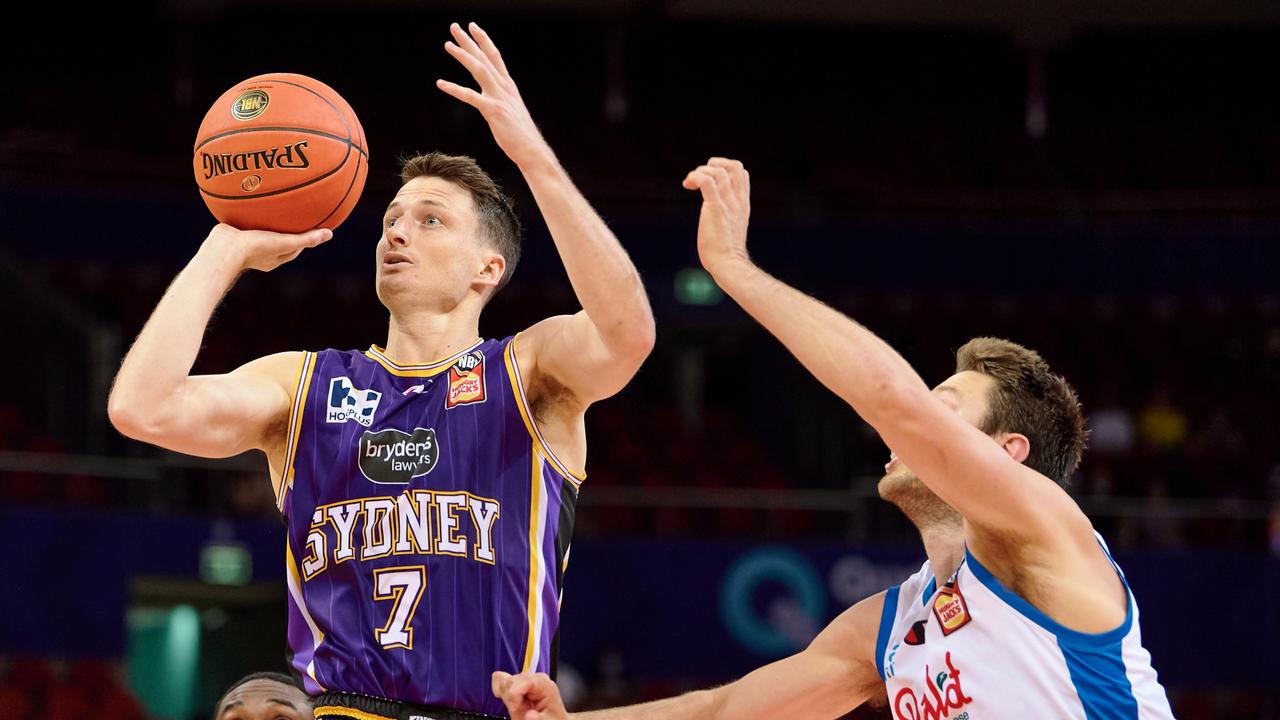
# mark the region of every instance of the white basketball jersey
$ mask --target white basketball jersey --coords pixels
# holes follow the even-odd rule
[[[950,580],[940,588],[928,561],[901,585],[887,590],[876,646],[878,668],[886,684],[890,710],[896,720],[1173,720],[1170,706],[1140,639],[1138,608],[1117,565],[1130,602],[1124,623],[1107,633],[1089,634],[1065,628],[1005,587],[966,550],[965,559]]]

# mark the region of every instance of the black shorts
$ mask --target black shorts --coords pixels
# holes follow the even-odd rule
[[[361,694],[336,692],[326,692],[316,697],[314,714],[316,720],[505,720],[495,716],[443,707],[415,705]]]

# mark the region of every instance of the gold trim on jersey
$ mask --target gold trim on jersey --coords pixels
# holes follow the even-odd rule
[[[550,461],[554,469],[563,477],[569,480],[576,491],[586,479],[585,473],[580,474],[568,469],[566,465],[559,460],[546,444],[533,420],[532,410],[527,401],[515,353],[515,344],[519,337],[517,334],[508,344],[504,352],[504,359],[513,394],[522,419],[537,449]]]
[[[339,706],[321,706],[315,708],[313,712],[315,717],[332,716],[352,718],[356,720],[397,720],[390,717],[367,712],[351,708]]]
[[[542,472],[544,463],[542,455],[536,449],[532,454],[530,521],[529,537],[530,547],[528,610],[528,628],[525,657],[521,672],[531,672],[535,669],[539,657],[541,629],[543,614],[540,576],[543,570],[541,553],[545,530],[541,501],[544,493]]]
[[[303,597],[299,569],[289,541],[286,536],[287,589],[311,632],[313,641],[311,659],[306,668],[306,674],[323,691],[328,690],[318,680],[315,675],[315,656],[325,637],[324,632],[320,630],[308,611]]]
[[[385,354],[385,350],[375,344],[365,351],[365,355],[379,364],[391,374],[401,377],[428,377],[436,375],[449,369],[458,359],[482,345],[485,340],[481,339],[469,347],[444,359],[425,364],[411,365],[401,365],[394,362]]]
[[[295,384],[295,394],[291,408],[286,441],[285,458],[276,492],[276,507],[283,513],[284,501],[288,489],[292,487],[295,461],[310,382],[314,372],[317,356],[312,352],[304,352],[298,373],[298,378]]]

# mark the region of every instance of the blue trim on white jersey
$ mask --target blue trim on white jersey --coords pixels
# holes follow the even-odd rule
[[[1009,606],[1057,637],[1059,642],[1082,648],[1105,646],[1122,641],[1132,628],[1133,616],[1129,588],[1122,575],[1118,575],[1125,589],[1127,606],[1125,619],[1119,626],[1103,633],[1086,633],[1068,628],[1051,619],[1047,615],[1007,588],[978,561],[966,546],[965,559],[976,578]]]
[[[965,561],[976,578],[1007,605],[1055,636],[1087,720],[1138,720],[1138,707],[1123,659],[1123,641],[1133,627],[1133,605],[1127,581],[1112,559],[1112,564],[1125,589],[1127,606],[1125,620],[1114,629],[1101,633],[1086,633],[1063,626],[1007,588],[978,561],[966,547]]]
[[[921,600],[922,606],[927,605],[928,601],[937,590],[937,581],[936,576],[930,578],[922,593]]]
[[[876,646],[876,669],[882,680],[886,679],[884,670],[885,654],[890,636],[896,617],[899,592],[899,586],[892,586],[886,590],[878,632]]]
[[[1139,720],[1139,711],[1131,683],[1127,676],[1122,654],[1122,640],[1105,646],[1083,647],[1065,644],[1059,640],[1059,647],[1067,666],[1070,678],[1079,698],[1087,720]]]

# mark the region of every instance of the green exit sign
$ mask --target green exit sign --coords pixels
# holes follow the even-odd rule
[[[675,296],[678,302],[686,305],[703,306],[711,306],[719,304],[723,298],[723,292],[716,284],[713,278],[705,270],[693,268],[688,268],[678,271],[675,277]]]
[[[222,542],[211,542],[203,546],[200,553],[199,571],[201,579],[206,583],[220,585],[247,585],[252,577],[252,558],[246,546],[240,543]]]

